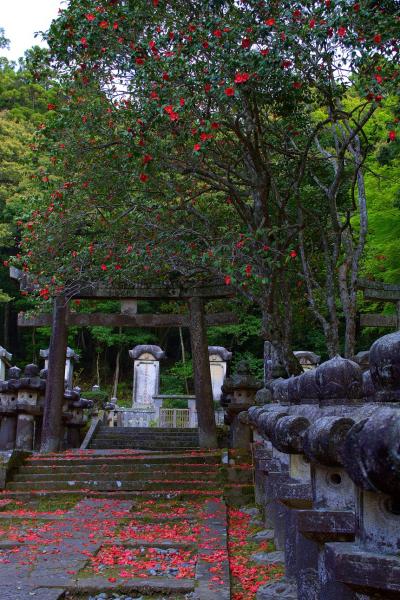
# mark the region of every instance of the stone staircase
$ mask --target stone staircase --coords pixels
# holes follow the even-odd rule
[[[151,496],[188,495],[208,495],[221,496],[223,492],[220,469],[221,465],[221,452],[203,451],[150,453],[125,450],[120,452],[116,450],[96,451],[89,451],[32,456],[19,468],[6,486],[6,493],[27,494],[66,493],[99,494],[114,492],[113,496],[128,497],[139,495]]]
[[[111,427],[101,425],[92,439],[89,447],[92,449],[137,449],[161,451],[183,451],[198,448],[199,446],[198,430],[186,428],[185,429],[149,428]]]

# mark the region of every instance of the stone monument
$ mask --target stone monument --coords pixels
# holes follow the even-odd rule
[[[157,412],[154,399],[159,393],[160,365],[160,360],[165,358],[165,353],[160,347],[153,345],[139,345],[128,352],[134,363],[132,406],[131,410],[124,410],[122,414],[123,426],[136,427],[149,427],[152,421],[156,421]]]
[[[160,360],[165,357],[165,353],[160,347],[153,345],[140,345],[129,351],[129,355],[134,361],[133,394],[132,405],[153,405],[153,396],[159,394]]]
[[[214,401],[220,401],[222,394],[222,388],[227,372],[227,363],[232,357],[232,353],[223,347],[215,346],[208,347],[209,355],[211,375],[213,396]]]

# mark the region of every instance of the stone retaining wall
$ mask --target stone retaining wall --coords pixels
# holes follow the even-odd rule
[[[271,385],[274,403],[248,409],[247,415],[256,440],[254,447],[256,492],[257,501],[263,506],[266,524],[274,529],[276,546],[285,553],[287,587],[287,597],[303,600],[368,600],[400,598],[400,331],[376,340],[370,350],[370,370],[364,373],[358,364],[338,356],[296,378],[275,380]],[[267,590],[262,598],[268,598]]]

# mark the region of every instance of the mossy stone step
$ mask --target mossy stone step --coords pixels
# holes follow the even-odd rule
[[[74,472],[73,470],[68,472],[56,472],[49,469],[44,473],[34,473],[30,472],[24,473],[17,473],[13,479],[13,482],[64,481],[71,478],[78,481],[87,481],[94,478],[101,480],[107,480],[144,481],[160,480],[164,479],[169,480],[174,478],[180,480],[202,480],[206,481],[218,479],[218,471],[200,472],[195,470],[180,472],[182,471],[170,471],[166,470],[145,472],[141,471],[127,471],[117,472],[111,469],[87,472]]]
[[[6,490],[14,491],[37,490],[62,490],[99,489],[104,491],[111,490],[152,491],[161,491],[165,492],[166,487],[170,490],[212,490],[216,489],[215,482],[188,480],[180,481],[174,480],[146,481],[140,480],[134,481],[113,479],[103,480],[99,479],[81,480],[71,478],[71,480],[54,481],[54,480],[27,481],[19,482],[11,481],[6,486]]]
[[[63,474],[76,473],[88,473],[92,474],[109,472],[116,473],[142,473],[144,477],[148,476],[152,471],[158,471],[186,473],[190,473],[194,472],[199,475],[203,473],[207,476],[211,474],[216,474],[220,471],[218,464],[208,463],[199,464],[193,463],[142,463],[128,464],[121,462],[110,464],[96,464],[88,462],[87,464],[70,465],[71,463],[59,465],[58,464],[46,465],[36,465],[32,463],[22,466],[17,473],[21,475],[30,474],[47,474],[51,468],[52,474],[65,473]]]
[[[200,453],[195,449],[192,454],[190,449],[189,453],[175,452],[170,451],[162,453],[157,452],[151,453],[137,453],[137,455],[124,455],[123,451],[117,454],[108,454],[104,453],[94,454],[87,457],[78,455],[65,457],[65,454],[51,455],[47,456],[43,454],[40,458],[28,459],[24,466],[52,466],[59,467],[63,466],[92,465],[108,465],[112,466],[123,465],[127,467],[135,465],[178,464],[202,463],[206,465],[209,464],[220,464],[221,460],[221,454],[212,452],[208,453]]]

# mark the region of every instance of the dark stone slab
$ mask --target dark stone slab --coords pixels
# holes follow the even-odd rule
[[[388,599],[400,597],[400,556],[377,554],[363,551],[359,546],[354,544],[342,543],[326,544],[325,554],[327,567],[334,573],[336,579],[346,584],[358,592],[369,594],[383,592],[377,597]]]
[[[354,540],[356,528],[356,522],[355,513],[348,511],[307,510],[301,510],[296,512],[298,530],[306,537],[315,541],[322,543],[329,541],[350,541]]]

